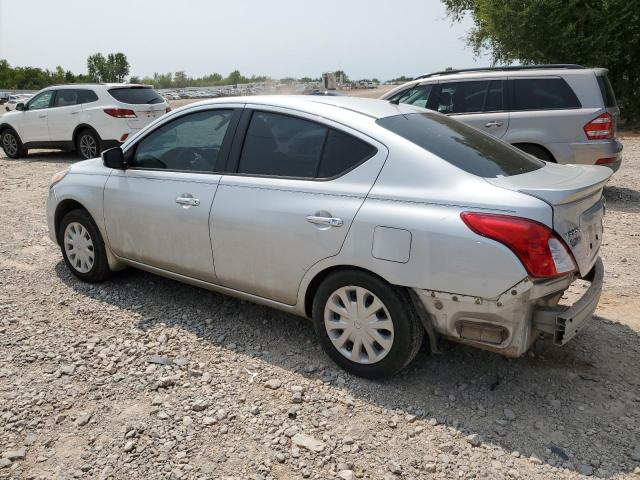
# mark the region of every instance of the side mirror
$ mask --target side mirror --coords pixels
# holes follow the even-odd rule
[[[106,167],[115,169],[126,170],[126,164],[123,152],[121,147],[116,147],[102,152],[102,157],[103,163]]]
[[[23,103],[17,103],[15,109],[15,110],[20,111],[25,111],[27,110],[25,104]]]

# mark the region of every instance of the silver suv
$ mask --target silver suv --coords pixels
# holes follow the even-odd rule
[[[397,103],[405,103],[438,111],[500,138],[541,159],[562,164],[591,164],[605,165],[616,171],[622,162],[622,144],[616,139],[616,125],[619,118],[619,109],[605,69],[599,68],[585,68],[579,65],[537,65],[442,71],[421,76],[386,93],[382,98]]]

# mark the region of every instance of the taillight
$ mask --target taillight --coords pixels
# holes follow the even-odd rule
[[[172,111],[172,108],[169,106],[167,106],[165,110],[165,113],[168,113]]]
[[[609,112],[605,112],[586,124],[583,128],[586,135],[589,140],[593,140],[610,139],[614,138],[615,131],[613,117]]]
[[[538,278],[545,278],[554,277],[577,270],[572,256],[564,242],[548,227],[538,222],[523,218],[505,215],[463,212],[460,217],[470,229],[480,235],[499,242],[510,248],[522,263],[531,277]]]
[[[617,157],[609,157],[605,158],[601,158],[596,161],[596,165],[605,165],[613,163],[617,161]]]
[[[120,138],[120,142],[123,142],[128,138],[129,134],[130,133],[124,133]]]
[[[130,109],[114,108],[104,109],[104,112],[113,117],[120,118],[136,118],[137,116],[134,111]]]

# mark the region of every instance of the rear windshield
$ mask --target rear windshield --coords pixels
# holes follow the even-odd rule
[[[545,163],[507,144],[449,117],[433,112],[426,112],[392,116],[378,119],[376,123],[410,141],[457,167],[469,173],[486,178],[504,177],[526,173],[542,168]]]
[[[155,104],[164,102],[164,100],[154,89],[146,87],[122,87],[120,88],[113,88],[108,90],[110,95],[120,102],[130,104]]]
[[[597,79],[598,83],[603,99],[606,108],[613,107],[617,107],[617,104],[614,92],[606,74],[604,75],[597,75]]]

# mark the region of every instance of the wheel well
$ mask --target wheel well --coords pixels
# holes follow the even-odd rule
[[[98,138],[100,141],[101,137],[100,136],[94,128],[87,124],[79,124],[75,129],[73,134],[72,139],[74,146],[75,147],[77,143],[77,138],[80,133],[85,130],[89,130],[93,132]]]
[[[0,133],[6,129],[7,129],[11,130],[15,132],[15,130],[11,125],[4,123],[2,124],[0,124]]]
[[[314,298],[317,291],[322,282],[331,274],[337,271],[358,271],[366,273],[376,277],[388,283],[384,278],[377,274],[366,269],[348,265],[339,265],[330,267],[316,274],[316,276],[312,279],[307,288],[305,294],[304,307],[306,316],[311,318]]]
[[[555,158],[551,152],[545,147],[539,144],[533,143],[515,143],[512,145],[525,151],[527,147],[533,147],[533,149],[539,149],[543,151],[548,157],[550,162],[557,163],[556,159]]]
[[[76,201],[71,199],[61,201],[56,208],[54,219],[54,223],[56,235],[56,238],[58,235],[59,227],[63,217],[69,212],[73,210],[80,209],[87,211],[83,205]]]

